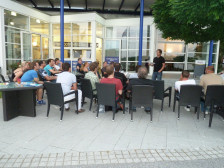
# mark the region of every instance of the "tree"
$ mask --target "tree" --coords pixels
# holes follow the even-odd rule
[[[178,39],[183,40],[187,43],[203,42],[207,42],[211,40],[224,40],[224,13],[223,9],[224,5],[224,0],[156,0],[152,8],[153,9],[154,21],[158,29],[162,31],[164,38]]]

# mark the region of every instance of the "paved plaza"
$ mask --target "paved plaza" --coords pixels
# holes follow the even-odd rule
[[[2,100],[0,100],[0,167],[34,167],[69,166],[74,165],[78,166],[89,165],[96,165],[101,164],[102,168],[106,164],[110,164],[111,167],[119,167],[114,165],[120,163],[120,167],[139,165],[145,163],[163,162],[167,161],[167,165],[172,161],[176,163],[183,161],[210,159],[217,159],[222,160],[224,157],[224,122],[222,118],[215,114],[213,120],[212,127],[208,128],[208,116],[204,121],[202,112],[198,121],[194,111],[187,112],[181,107],[181,113],[180,120],[177,120],[177,111],[172,113],[172,108],[168,108],[168,99],[166,99],[163,112],[160,111],[161,100],[154,100],[153,122],[150,124],[150,115],[144,112],[144,109],[139,108],[134,114],[134,121],[130,122],[131,118],[128,112],[124,115],[120,111],[116,114],[114,123],[112,120],[112,112],[100,113],[96,120],[96,104],[93,105],[92,111],[88,110],[89,106],[89,102],[87,98],[87,102],[84,106],[86,112],[77,115],[74,111],[75,109],[74,104],[70,104],[71,108],[69,112],[64,112],[63,122],[59,122],[60,114],[59,108],[55,106],[51,107],[49,118],[46,118],[47,105],[36,107],[38,115],[34,118],[30,117],[18,117],[7,122],[3,122],[2,105]],[[169,84],[173,83],[170,79]]]

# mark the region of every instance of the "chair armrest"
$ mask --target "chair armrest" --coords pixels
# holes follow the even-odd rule
[[[168,91],[171,91],[172,87],[171,86],[169,87],[168,88],[164,90],[164,93]]]
[[[78,92],[78,90],[74,90],[74,91],[68,93],[64,95],[64,97]]]

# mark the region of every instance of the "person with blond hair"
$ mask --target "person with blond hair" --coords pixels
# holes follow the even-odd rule
[[[82,65],[80,69],[80,72],[84,74],[88,72],[89,70],[88,71],[89,65],[89,63],[87,61],[83,64]]]
[[[20,67],[13,71],[12,78],[13,82],[17,82],[28,69],[30,69],[29,66],[29,62],[24,61],[24,62],[21,63]]]

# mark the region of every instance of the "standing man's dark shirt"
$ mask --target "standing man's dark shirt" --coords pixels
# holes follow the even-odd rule
[[[80,72],[81,66],[82,65],[78,62],[76,66],[77,67],[78,67],[80,68],[76,70],[79,72]]]
[[[115,72],[114,74],[115,78],[117,77],[122,79],[123,88],[124,87],[126,87],[127,78],[126,77],[123,73],[119,72]]]
[[[159,57],[155,57],[153,60],[154,64],[155,62],[154,67],[154,72],[157,72],[162,68],[163,64],[164,62],[165,64],[165,59],[161,56]]]

